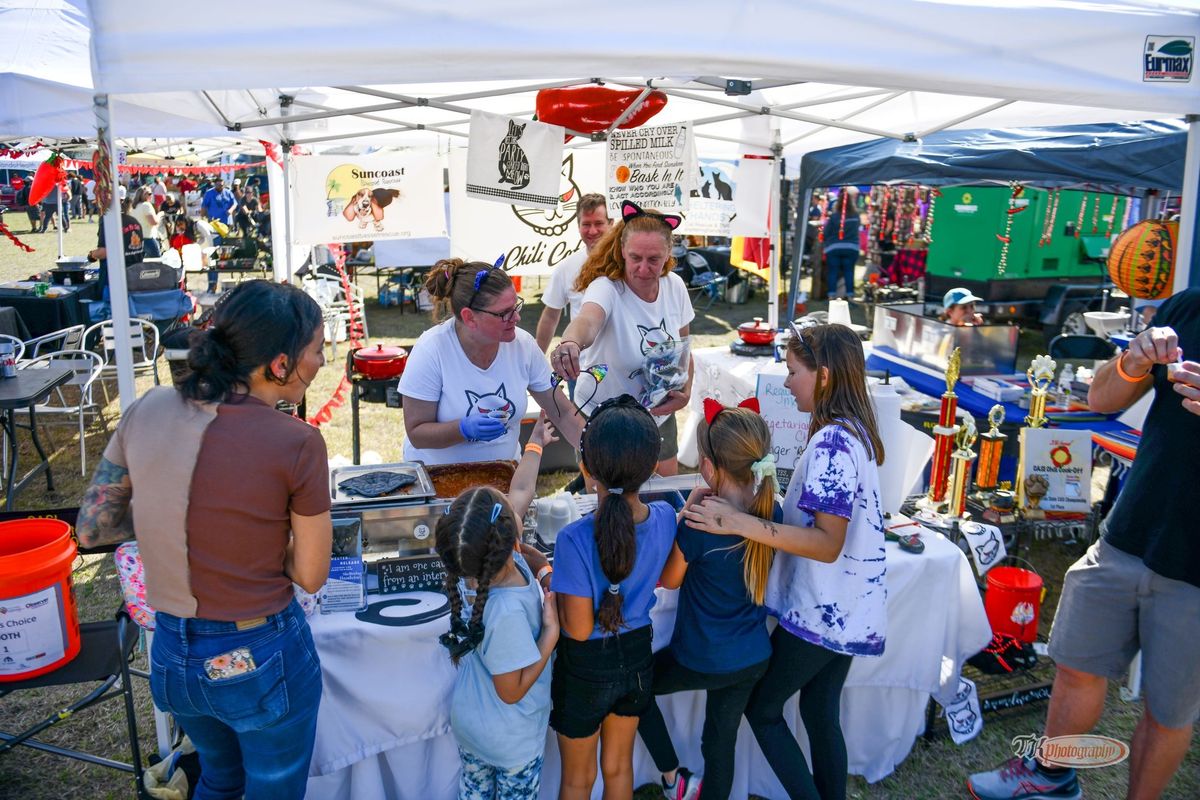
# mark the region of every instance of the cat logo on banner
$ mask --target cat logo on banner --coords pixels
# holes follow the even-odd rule
[[[561,127],[533,121],[517,119],[474,110],[471,118],[467,165],[466,192],[469,197],[543,209],[555,209],[559,202],[559,169],[562,159],[565,130]]]

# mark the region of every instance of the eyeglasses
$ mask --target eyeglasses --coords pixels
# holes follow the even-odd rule
[[[502,322],[507,323],[511,322],[516,315],[523,309],[525,302],[523,298],[518,298],[516,304],[509,310],[502,312],[496,312],[485,309],[471,309],[475,311],[488,314],[499,318]]]

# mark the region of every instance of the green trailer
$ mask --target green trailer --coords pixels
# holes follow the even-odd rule
[[[1013,200],[1011,188],[1000,186],[943,186],[934,201],[926,280],[926,302],[939,304],[944,293],[955,286],[965,286],[986,301],[985,313],[996,321],[1010,319],[1041,322],[1048,332],[1086,332],[1081,312],[1100,308],[1104,304],[1107,279],[1105,260],[1111,240],[1124,229],[1129,212],[1130,197],[1077,190],[1048,191],[1025,186],[1020,196]],[[1005,254],[1003,237],[1007,234],[1010,243]]]

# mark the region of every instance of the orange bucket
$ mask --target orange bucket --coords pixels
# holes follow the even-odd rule
[[[71,576],[77,549],[69,524],[61,520],[32,518],[0,522],[0,682],[25,680],[54,670],[70,662],[80,652],[80,632]]]
[[[1042,579],[1037,573],[1020,567],[997,566],[987,572],[987,588],[984,600],[986,614],[994,633],[1009,634],[1026,643],[1033,643],[1037,636],[1043,587]]]

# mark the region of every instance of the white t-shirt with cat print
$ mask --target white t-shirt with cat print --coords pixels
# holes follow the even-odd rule
[[[581,375],[575,394],[575,402],[584,403],[583,412],[590,413],[601,401],[627,393],[639,399],[646,387],[641,377],[644,357],[649,348],[669,340],[678,341],[681,328],[690,324],[695,315],[687,289],[681,278],[673,272],[659,280],[659,295],[653,303],[644,302],[623,282],[601,277],[594,280],[584,292],[583,304],[594,303],[605,312],[605,323],[592,345],[581,353],[581,368],[585,370],[596,364],[607,364],[607,376],[596,386],[588,377]],[[668,417],[660,416],[655,419],[661,425]],[[597,390],[591,398],[593,386]]]
[[[508,415],[507,434],[489,442],[464,442],[445,448],[428,449],[415,447],[408,439],[404,443],[404,459],[420,460],[429,465],[519,458],[519,440],[520,423],[527,407],[527,390],[540,391],[550,388],[551,375],[548,363],[532,335],[518,327],[514,341],[501,343],[496,357],[486,370],[479,368],[468,359],[460,344],[452,318],[422,333],[412,350],[399,383],[399,392],[406,397],[438,403],[437,422],[458,421],[471,414],[483,414],[500,411]]]

